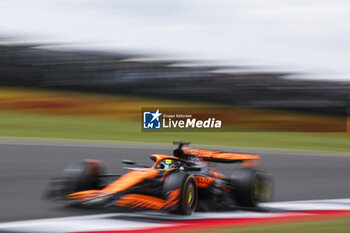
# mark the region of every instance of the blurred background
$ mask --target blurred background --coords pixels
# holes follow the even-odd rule
[[[92,158],[103,159],[118,173],[124,172],[118,163],[119,159],[132,159],[149,164],[148,156],[152,153],[171,153],[170,142],[177,140],[188,141],[206,147],[223,148],[262,155],[264,168],[276,176],[276,201],[337,198],[348,198],[350,194],[348,182],[350,175],[348,156],[350,149],[347,111],[350,105],[350,2],[346,0],[239,0],[235,1],[213,0],[175,0],[171,1],[153,0],[0,0],[0,155],[0,186],[7,188],[0,191],[0,209],[7,209],[0,216],[0,221],[79,215],[93,212],[54,208],[39,198],[48,179],[58,174],[67,163],[74,159]],[[141,108],[210,109],[231,124],[229,132],[141,132]],[[158,148],[140,143],[167,143]],[[222,171],[230,175],[232,167],[225,167]],[[201,111],[202,116],[210,116],[211,112]],[[108,142],[114,146],[100,146]],[[41,143],[29,144],[33,140]],[[56,140],[63,144],[55,145]]]
[[[177,1],[167,2],[155,0],[147,1],[112,1],[108,0],[70,1],[5,0],[0,3],[0,104],[1,136],[102,139],[109,140],[163,142],[177,136],[189,140],[196,138],[198,143],[219,142],[229,145],[263,147],[272,147],[348,151],[346,113],[350,103],[349,54],[349,21],[346,13],[350,6],[347,1],[234,1]],[[150,134],[144,135],[139,130],[141,107],[219,107],[235,108],[235,113],[227,113],[225,118],[247,120],[240,128],[256,131],[260,133],[241,132],[213,135]],[[290,135],[291,131],[322,132],[321,134]],[[318,126],[310,126],[311,122],[319,122]],[[268,133],[271,129],[280,133]],[[241,120],[231,124],[242,124]],[[319,140],[327,141],[320,145]]]

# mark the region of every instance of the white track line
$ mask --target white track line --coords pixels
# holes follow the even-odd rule
[[[350,199],[325,199],[323,200],[316,200],[304,201],[282,202],[277,202],[265,203],[261,204],[261,207],[263,207],[271,209],[275,209],[293,211],[315,210],[350,210]]]
[[[114,214],[102,214],[82,216],[54,218],[0,223],[0,231],[29,232],[35,232],[39,233],[44,232],[51,233],[74,232],[101,230],[133,230],[157,227],[164,227],[176,224],[170,222],[177,220],[214,219],[212,218],[265,218],[289,216],[293,216],[297,215],[292,211],[315,210],[350,210],[350,199],[331,199],[329,200],[295,201],[289,202],[275,202],[262,204],[262,207],[274,209],[278,209],[278,212],[258,212],[237,210],[237,211],[214,212],[202,213],[196,213],[192,216],[187,216],[169,215],[157,212],[116,213]],[[306,213],[296,213],[299,215],[309,215]],[[140,221],[142,219],[147,221]]]
[[[12,231],[25,232],[48,232],[52,233],[71,232],[85,231],[108,230],[133,230],[147,228],[157,227],[162,226],[166,226],[166,224],[156,223],[148,223],[131,221],[118,219],[106,218],[99,216],[95,218],[85,218],[82,216],[81,218],[77,218],[73,219],[67,218],[47,219],[26,221],[19,222],[15,222],[0,224],[0,230]]]

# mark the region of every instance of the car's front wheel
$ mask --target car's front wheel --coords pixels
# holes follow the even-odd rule
[[[196,182],[194,176],[184,172],[177,172],[168,175],[165,180],[163,186],[163,193],[168,201],[166,208],[167,211],[177,214],[190,215],[193,213],[197,206],[198,200],[198,192]]]

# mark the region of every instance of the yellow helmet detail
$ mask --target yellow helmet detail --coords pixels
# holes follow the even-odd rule
[[[170,159],[166,159],[165,162],[165,164],[169,164],[167,165],[172,164],[173,161]]]

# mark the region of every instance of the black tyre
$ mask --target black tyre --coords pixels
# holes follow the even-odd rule
[[[98,175],[103,173],[103,165],[101,161],[95,160],[85,160],[82,161],[71,163],[65,168],[61,177],[56,177],[52,179],[49,184],[48,188],[44,197],[49,199],[54,198],[61,198],[70,193],[84,190],[93,189],[98,189],[100,185],[100,181]]]
[[[258,203],[263,202],[270,201],[272,197],[273,187],[273,182],[271,176],[267,173],[262,171],[251,169],[243,168],[239,168],[233,172],[231,178],[232,184],[234,188],[232,196],[236,202],[239,206],[250,207],[256,207]]]
[[[172,213],[186,215],[191,215],[197,207],[198,199],[198,192],[196,182],[194,176],[184,172],[178,172],[169,174],[164,182],[163,187],[163,193],[167,199],[171,193],[176,190],[179,190],[178,197],[179,201],[173,206],[166,210]]]

